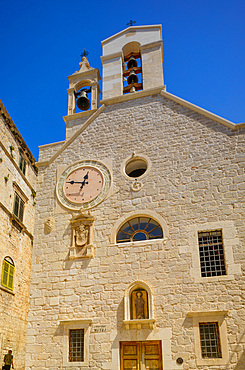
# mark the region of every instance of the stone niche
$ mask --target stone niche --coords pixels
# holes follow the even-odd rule
[[[72,218],[70,222],[72,233],[72,238],[71,245],[69,248],[69,259],[94,258],[93,231],[93,224],[95,219],[90,213],[86,214],[81,212],[80,214]]]

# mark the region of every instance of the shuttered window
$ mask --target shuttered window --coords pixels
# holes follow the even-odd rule
[[[5,258],[3,262],[2,271],[1,282],[2,286],[3,286],[11,290],[13,290],[14,276],[14,272],[15,268],[13,262],[10,262],[10,258]]]
[[[22,155],[22,153],[20,153],[19,156],[19,167],[23,174],[25,175],[26,171],[26,162]]]
[[[22,222],[23,222],[24,208],[24,202],[20,196],[16,193],[15,194],[14,203],[14,207],[13,212],[16,217]]]

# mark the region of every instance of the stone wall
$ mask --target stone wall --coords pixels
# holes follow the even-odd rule
[[[5,257],[10,257],[14,263],[15,269],[13,290],[8,289],[0,283],[0,357],[2,360],[8,349],[13,349],[14,361],[17,369],[24,369],[25,351],[25,340],[29,303],[30,283],[31,261],[35,206],[32,192],[35,188],[36,174],[36,170],[29,161],[27,157],[34,159],[29,151],[25,154],[27,166],[25,176],[21,171],[19,167],[19,148],[25,148],[25,143],[21,142],[21,138],[17,129],[0,101],[1,114],[0,119],[0,134],[1,138],[0,149],[0,243],[0,266],[2,275],[3,262]],[[13,213],[14,196],[15,188],[22,192],[26,198],[23,223],[13,223],[14,218]],[[10,128],[11,123],[12,132]]]
[[[65,369],[63,358],[65,350],[64,335],[67,325],[74,320],[90,324],[88,364],[84,367],[71,366],[75,369],[119,369],[119,341],[161,339],[163,344],[163,369],[197,369],[194,335],[193,316],[201,312],[207,315],[222,312],[226,322],[229,359],[225,365],[202,365],[202,369],[228,369],[239,370],[243,368],[242,345],[244,341],[242,330],[244,323],[243,294],[244,282],[241,275],[244,269],[244,257],[242,250],[245,241],[244,224],[244,169],[245,165],[244,150],[244,130],[234,131],[159,95],[154,95],[108,106],[71,145],[62,152],[51,164],[40,167],[35,225],[35,234],[32,267],[31,298],[27,344],[26,369]],[[75,212],[67,211],[56,202],[55,187],[60,169],[84,159],[96,159],[103,162],[111,160],[113,181],[112,192],[108,198],[90,211],[96,218],[94,229],[95,256],[91,259],[69,260],[68,254],[71,238],[70,220]],[[224,242],[228,244],[231,254],[225,258],[232,258],[233,270],[226,276],[198,280],[193,272],[195,251],[190,235],[192,227],[201,231],[204,224],[210,231],[214,223],[223,227],[227,221],[232,234]],[[154,241],[116,244],[112,242],[112,233],[118,220],[126,218],[131,211],[137,214],[151,212],[162,217],[167,225],[168,236],[166,242]],[[147,327],[126,330],[123,323],[125,290],[135,281],[145,282],[151,290],[153,298],[153,316],[156,321],[152,330]],[[142,179],[143,189],[137,192],[131,191],[132,179],[127,179],[122,172],[122,162],[134,153],[147,157],[151,165],[150,172]],[[45,146],[39,158],[51,158],[55,151],[55,146]],[[50,217],[55,221],[51,233],[45,233],[44,223]],[[69,128],[69,138],[80,128],[77,124]],[[105,332],[95,332],[96,325],[105,325]],[[176,365],[176,357],[183,357],[183,365]]]

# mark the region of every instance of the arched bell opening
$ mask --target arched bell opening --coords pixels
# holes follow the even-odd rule
[[[142,67],[140,47],[140,43],[136,42],[130,42],[124,46],[122,50],[123,52],[123,94],[132,93],[143,89],[142,76]]]

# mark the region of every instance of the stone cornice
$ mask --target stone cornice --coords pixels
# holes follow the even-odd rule
[[[217,316],[217,315],[221,316],[225,316],[229,313],[228,312],[227,310],[224,310],[220,311],[192,311],[187,313],[187,316],[191,317],[195,317],[212,316]]]
[[[0,146],[4,152],[5,154],[12,163],[22,178],[31,190],[34,190],[33,186],[32,186],[23,173],[20,169],[16,162],[15,161],[5,147],[1,141],[0,142]]]
[[[103,112],[105,108],[105,106],[103,103],[100,108],[93,113],[85,122],[80,129],[78,129],[72,137],[65,142],[62,146],[48,161],[38,162],[37,165],[38,167],[43,166],[47,166],[51,164],[70,144],[89,126],[89,124]]]
[[[2,208],[4,212],[8,215],[11,221],[13,221],[18,224],[21,230],[22,231],[27,234],[30,238],[32,241],[33,239],[33,235],[29,232],[24,224],[12,213],[5,207],[3,203],[0,202],[0,208]]]
[[[70,115],[64,116],[63,117],[64,120],[67,125],[67,121],[68,122],[72,120],[79,119],[85,117],[90,116],[96,112],[98,110],[96,109],[91,110],[93,109],[87,111],[75,113]]]
[[[134,93],[131,93],[110,98],[102,100],[101,99],[101,104],[107,105],[111,105],[127,101],[141,98],[157,94],[160,94],[162,90],[165,90],[166,86],[164,85],[165,86],[160,86],[158,87],[145,90],[141,90]]]
[[[100,75],[99,70],[98,68],[92,68],[85,71],[78,71],[73,74],[69,76],[68,77],[69,82],[70,82],[77,79],[77,77],[82,76],[80,75],[86,76],[90,76],[92,74],[96,73],[98,77],[98,81],[99,80],[101,79]]]
[[[170,93],[165,91],[161,91],[161,96],[162,96],[169,99],[198,113],[209,118],[214,121],[220,123],[225,126],[235,130],[245,128],[245,123],[240,123],[236,124],[219,116],[189,102]]]
[[[160,24],[156,24],[158,25],[154,25],[136,26],[131,26],[121,31],[102,41],[101,42],[102,45],[110,41],[115,38],[116,38],[120,35],[128,32],[129,31],[133,31],[145,29],[154,28],[160,29],[161,35],[161,40],[162,38],[162,25]]]
[[[122,51],[118,51],[120,52],[117,52],[103,56],[99,57],[101,58],[102,65],[104,61],[111,60],[111,59],[123,57],[123,55]]]
[[[5,123],[14,136],[14,138],[19,146],[24,152],[28,158],[35,172],[37,173],[36,161],[30,150],[21,135],[13,121],[8,113],[1,100],[0,101],[0,114],[3,118]]]
[[[69,140],[65,141],[61,148],[52,156],[49,160],[36,163],[37,167],[50,165],[81,133],[89,126],[89,124],[103,112],[106,106],[137,99],[158,94],[165,98],[169,99],[198,113],[209,118],[214,121],[218,122],[227,127],[234,130],[245,128],[245,123],[236,124],[195,105],[170,93],[166,92],[166,85],[154,88],[140,91],[133,93],[110,98],[101,100],[101,106],[99,109],[87,112],[78,113],[68,116],[63,117],[66,123],[71,120],[84,117],[89,116],[89,117],[81,127]]]

